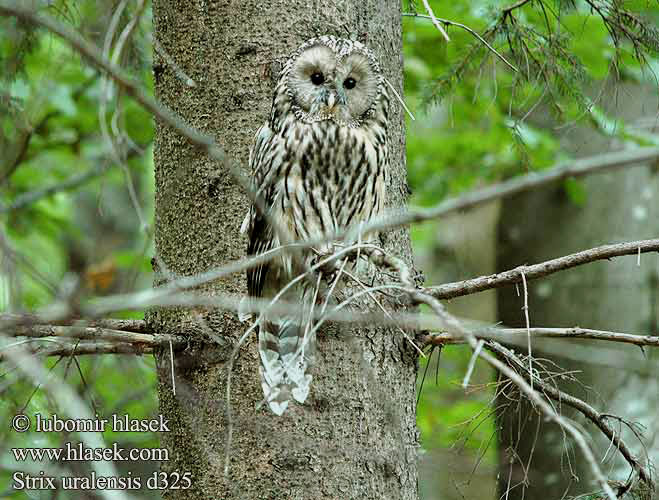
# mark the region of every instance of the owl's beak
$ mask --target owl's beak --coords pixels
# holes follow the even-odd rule
[[[346,104],[346,99],[344,94],[341,89],[336,89],[332,88],[328,93],[327,97],[326,102],[328,109],[333,110],[337,105],[342,105]]]
[[[327,98],[327,106],[330,110],[334,108],[337,102],[337,96],[335,92],[331,91],[327,94],[329,94]]]
[[[326,113],[333,115],[340,112],[340,106],[345,105],[346,103],[346,97],[342,89],[334,87],[334,84],[330,82],[330,84],[324,87],[318,102],[322,110]]]

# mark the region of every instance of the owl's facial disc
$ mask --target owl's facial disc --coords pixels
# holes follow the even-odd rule
[[[305,120],[333,120],[339,123],[348,124],[360,121],[373,102],[377,98],[378,82],[376,73],[367,56],[360,52],[353,52],[345,56],[339,56],[329,46],[318,44],[307,49],[295,60],[288,77],[288,85],[294,101],[306,115]]]

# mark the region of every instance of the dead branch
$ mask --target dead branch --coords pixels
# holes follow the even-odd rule
[[[111,353],[143,353],[152,352],[154,346],[176,341],[179,346],[184,345],[184,340],[173,336],[158,336],[93,327],[37,325],[23,325],[14,326],[15,335],[34,337],[5,347],[4,352],[7,357],[15,348],[24,349],[23,345],[38,337],[49,336],[40,340],[49,340],[56,344],[45,347],[30,347],[28,351],[43,355],[65,355]],[[483,343],[477,339],[478,334],[468,329],[456,318],[447,313],[437,299],[415,288],[410,269],[401,259],[384,254],[381,250],[365,249],[371,260],[379,266],[395,270],[405,286],[396,287],[412,297],[414,301],[429,305],[445,329],[453,332],[454,338],[461,338],[471,345],[476,353],[513,381],[528,398],[535,403],[548,418],[556,422],[573,437],[582,450],[603,489],[609,488],[584,438],[579,431],[560,415],[517,373],[499,360],[482,351],[477,347]],[[641,336],[577,329],[514,329],[498,331],[494,330],[494,334],[505,335],[533,334],[564,337],[575,337],[623,341],[636,344],[643,342]],[[596,411],[576,398],[568,400],[589,417],[598,421],[598,426],[611,440],[642,480],[650,485],[650,476],[634,457],[626,446]],[[534,376],[537,384],[551,397],[567,402],[568,397]],[[354,314],[341,312],[341,316],[329,314],[323,319],[328,320],[354,321]],[[6,315],[1,318],[5,322],[22,320],[24,324],[27,318]],[[651,345],[657,345],[659,338],[647,337]],[[81,337],[84,341],[73,343],[67,339]],[[489,340],[488,347],[499,346],[501,350],[506,349]],[[348,248],[333,257],[340,257],[352,249]],[[292,304],[277,304],[290,311]],[[430,343],[434,343],[440,336],[430,336]],[[275,304],[271,301],[264,301],[271,309]],[[140,324],[135,324],[135,329],[144,327]],[[180,293],[170,298],[180,298]],[[237,308],[238,300],[232,304]],[[209,297],[200,296],[208,301]],[[255,304],[255,308],[264,304]],[[52,340],[53,336],[61,339]],[[318,266],[326,264],[322,261]]]
[[[95,327],[64,326],[46,325],[34,325],[30,326],[20,326],[12,329],[10,336],[18,337],[18,336],[31,338],[54,337],[73,339],[104,341],[119,343],[128,343],[138,347],[154,347],[164,345],[168,345],[170,341],[177,347],[184,345],[185,341],[184,337],[165,334],[149,334]]]
[[[438,300],[430,295],[421,291],[408,288],[408,293],[415,302],[428,305],[445,324],[464,338],[474,351],[474,356],[479,356],[511,380],[548,419],[557,423],[566,433],[570,434],[580,448],[594,475],[603,491],[610,500],[617,500],[616,496],[601,470],[592,451],[581,432],[551,406],[533,386],[534,379],[552,398],[563,401],[562,397],[569,397],[572,404],[589,418],[599,421],[598,427],[615,445],[632,468],[650,488],[654,487],[649,473],[645,470],[631,453],[625,444],[594,409],[577,398],[565,394],[533,375],[531,365],[524,378],[513,369],[488,353],[482,351],[483,339],[478,340],[474,332],[464,326],[460,320],[449,314]],[[386,259],[380,256],[383,266],[398,269],[402,282],[409,285],[411,272],[401,259]],[[488,341],[487,346],[499,346],[502,351],[513,357],[518,369],[524,374],[527,366],[512,353],[493,341]],[[530,342],[531,331],[527,324],[527,329],[520,330],[528,336]],[[469,370],[464,379],[468,380]],[[627,489],[632,486],[630,481]]]
[[[135,355],[152,354],[154,351],[154,347],[149,345],[125,342],[107,341],[88,341],[72,342],[69,340],[60,340],[54,341],[50,337],[30,339],[34,341],[26,345],[22,344],[23,349],[31,355],[39,357],[91,355],[120,354],[128,354]],[[0,363],[11,359],[10,354],[15,346],[8,346],[0,350]],[[46,345],[38,344],[39,341],[44,341],[49,343]]]
[[[141,320],[120,320],[110,319],[91,321],[63,322],[46,324],[34,315],[23,315],[1,314],[0,319],[0,327],[9,337],[20,337],[36,338],[53,337],[102,341],[109,343],[128,343],[133,345],[136,353],[143,348],[151,348],[168,345],[171,339],[175,351],[184,348],[188,341],[187,337],[164,334],[151,334],[146,323]],[[378,313],[362,313],[354,311],[328,312],[319,311],[315,316],[319,319],[325,318],[329,323],[356,324],[377,324],[383,326],[403,328],[409,332],[420,331],[433,331],[442,333],[430,333],[417,338],[420,344],[425,346],[434,345],[463,344],[467,342],[463,335],[456,331],[448,331],[451,327],[435,315],[391,312],[387,318]],[[555,338],[605,341],[631,344],[639,346],[659,347],[659,336],[642,335],[582,328],[547,328],[537,327],[528,330],[533,338]],[[479,325],[473,327],[472,332],[477,339],[492,340],[508,344],[519,344],[527,334],[527,329],[503,328]],[[300,305],[284,302],[271,306],[271,311],[289,312],[296,309]],[[269,300],[255,301],[252,308],[256,314],[269,306]],[[227,310],[236,310],[228,307]]]
[[[532,328],[528,329],[496,328],[488,329],[483,332],[476,329],[473,333],[476,338],[488,339],[506,343],[517,343],[523,340],[528,331],[533,338],[565,338],[585,340],[600,340],[631,344],[639,346],[646,346],[659,347],[659,336],[639,335],[574,327],[575,328]],[[436,333],[424,336],[423,343],[427,345],[439,345],[465,343],[465,339],[450,333]]]
[[[442,321],[466,340],[474,352],[474,357],[479,356],[512,381],[526,396],[548,419],[557,423],[566,433],[570,434],[580,448],[594,475],[603,491],[610,500],[616,500],[617,497],[600,468],[591,449],[581,431],[554,409],[533,386],[534,379],[549,396],[562,402],[566,396],[572,405],[593,421],[614,444],[632,468],[650,488],[654,488],[650,474],[639,463],[622,440],[593,408],[577,398],[567,395],[533,375],[529,364],[529,371],[525,374],[526,365],[511,352],[493,341],[487,341],[488,347],[495,346],[508,353],[506,359],[512,356],[517,367],[526,377],[522,377],[516,370],[481,349],[484,340],[478,340],[472,331],[464,326],[457,318],[449,314],[437,299],[426,293],[412,289],[407,291],[415,302],[428,305]],[[401,259],[387,260],[384,266],[398,268],[402,283],[409,283],[410,270]],[[528,337],[530,342],[530,329],[527,324],[527,328],[522,330]],[[627,484],[627,489],[631,488],[631,480]],[[469,370],[464,379],[468,380]]]
[[[530,266],[521,266],[515,269],[496,274],[448,284],[421,289],[437,299],[448,299],[521,282],[521,274],[524,273],[526,279],[537,279],[567,269],[599,260],[610,259],[618,256],[659,251],[659,238],[597,247]],[[94,318],[114,312],[129,309],[142,309],[146,307],[162,305],[203,305],[235,308],[234,300],[226,296],[204,297],[194,294],[182,294],[181,289],[196,287],[220,277],[247,269],[282,253],[283,249],[277,248],[267,254],[238,260],[220,268],[195,276],[180,278],[163,287],[122,295],[109,296],[99,300],[88,312]],[[382,257],[373,256],[375,265],[384,265],[397,271],[401,265],[382,253]],[[413,287],[411,271],[409,276],[403,276],[404,282],[408,288]]]
[[[511,196],[526,191],[543,187],[558,181],[570,178],[576,178],[617,168],[644,165],[659,158],[659,147],[648,147],[593,156],[561,164],[540,173],[535,172],[470,192],[464,195],[446,200],[433,207],[422,209],[411,210],[403,213],[388,213],[363,227],[364,232],[389,230],[396,227],[440,218],[451,213],[467,210],[494,200]],[[354,230],[338,233],[337,237],[342,237]]]
[[[59,321],[45,321],[37,315],[33,314],[22,314],[2,313],[0,316],[0,330],[5,330],[9,328],[36,325],[69,326],[96,328],[112,330],[119,330],[128,332],[143,333],[150,333],[147,323],[143,320],[115,319],[78,320],[74,319],[70,319]]]
[[[616,496],[599,466],[591,449],[582,433],[567,419],[561,415],[520,375],[513,369],[485,351],[481,350],[478,355],[501,373],[511,380],[542,413],[548,420],[556,422],[563,430],[571,436],[581,450],[594,476],[607,497],[611,500],[618,500]],[[436,314],[457,330],[461,330],[461,333],[475,352],[478,348],[478,341],[470,331],[462,326],[458,320],[447,312],[437,299],[427,294],[417,291],[413,296],[414,299],[429,306]]]
[[[625,243],[614,244],[597,247],[529,266],[521,266],[511,270],[487,276],[483,276],[463,281],[425,288],[423,292],[429,294],[438,299],[448,299],[522,282],[522,273],[528,279],[537,279],[561,271],[600,260],[606,260],[625,255],[636,255],[640,253],[659,252],[659,239],[652,239]]]
[[[534,377],[534,382],[542,392],[561,404],[565,404],[577,410],[601,430],[620,452],[631,467],[648,486],[653,487],[651,475],[640,463],[618,434],[611,427],[606,420],[606,415],[600,413],[582,400],[564,392],[538,378]],[[511,351],[496,342],[487,342],[486,347],[498,355],[527,380],[529,379],[529,374],[524,363]]]

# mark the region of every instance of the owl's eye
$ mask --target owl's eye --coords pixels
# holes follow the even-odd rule
[[[316,72],[312,74],[310,78],[312,83],[315,85],[321,85],[325,80],[323,73],[319,72]]]
[[[343,84],[346,89],[352,89],[356,86],[356,82],[357,83],[355,79],[351,77],[350,77],[345,80],[344,80]]]

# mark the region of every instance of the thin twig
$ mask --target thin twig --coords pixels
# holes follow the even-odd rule
[[[468,32],[483,44],[498,58],[514,71],[517,72],[520,71],[492,46],[477,32],[471,28],[463,24],[445,19],[434,17],[438,21],[444,24],[458,27]],[[402,13],[402,16],[409,17],[416,17],[433,21],[430,16],[414,13]]]
[[[155,36],[151,35],[151,38],[155,52],[157,52],[174,71],[175,75],[188,87],[196,87],[196,84],[192,78],[186,74],[183,70],[175,61],[172,57],[162,46],[158,40]]]
[[[148,230],[148,224],[145,219],[138,198],[126,159],[126,152],[119,142],[122,136],[119,130],[117,121],[120,107],[120,96],[117,92],[117,100],[116,109],[112,119],[112,123],[115,134],[111,135],[106,122],[107,106],[113,95],[113,79],[106,75],[102,78],[99,111],[99,123],[102,135],[109,148],[112,156],[123,171],[130,199],[139,221],[141,230],[145,232]],[[114,66],[118,65],[125,44],[132,34],[143,12],[145,4],[144,0],[138,0],[137,12],[125,27],[120,35],[110,58],[111,48],[115,33],[118,27],[120,18],[128,2],[124,0],[116,7],[104,40],[102,56]]]
[[[227,373],[225,399],[226,403],[227,433],[225,443],[225,455],[224,474],[227,478],[229,473],[230,456],[232,445],[233,425],[231,399],[231,386],[233,367],[242,346],[248,337],[256,328],[261,322],[265,314],[276,307],[277,303],[286,292],[299,282],[308,278],[309,275],[321,269],[325,266],[332,263],[344,255],[349,254],[360,248],[372,248],[374,245],[366,244],[357,244],[343,249],[323,259],[294,278],[289,281],[272,299],[266,299],[268,305],[259,312],[259,316],[240,338],[235,345],[231,355],[227,364]],[[255,298],[250,298],[250,303],[244,307],[254,306]],[[238,301],[235,311],[243,305]],[[297,351],[294,357],[295,359],[299,354]],[[316,327],[310,335],[315,333]]]
[[[512,5],[502,10],[502,13],[504,16],[509,14],[514,10],[521,7],[526,4],[534,0],[519,0],[519,1]]]
[[[650,473],[641,465],[631,451],[622,440],[619,433],[616,433],[608,424],[605,419],[607,415],[599,412],[582,400],[564,392],[549,384],[540,379],[535,381],[541,391],[553,399],[576,409],[601,430],[620,452],[628,463],[639,475],[644,482],[650,486],[653,484]],[[520,370],[524,374],[525,370],[523,363],[514,354],[504,347],[494,342],[488,342],[487,347],[505,358],[508,362],[516,365]],[[527,374],[523,375],[528,378]]]
[[[467,388],[474,369],[476,361],[480,354],[482,348],[485,342],[483,339],[479,339],[476,347],[473,352],[467,369],[462,383],[462,388],[465,389]]]
[[[436,17],[430,5],[427,0],[422,0],[425,8],[430,18],[435,26],[447,42],[450,42],[450,38]]]
[[[170,339],[169,343],[170,361],[171,376],[172,382],[172,392],[175,397],[176,395],[176,382],[175,377],[174,362],[174,358],[173,343]]]
[[[531,388],[533,388],[533,384],[532,349],[531,343],[530,324],[529,314],[528,295],[528,289],[526,279],[524,272],[521,272],[522,283],[523,287],[524,302],[523,307],[526,328],[527,334],[527,345],[529,365],[529,377]]]
[[[610,500],[617,500],[616,496],[601,470],[590,447],[581,432],[568,420],[556,412],[552,406],[515,371],[485,351],[481,351],[479,356],[511,380],[540,410],[546,418],[557,423],[560,427],[570,434],[581,450],[594,476],[602,489]],[[461,326],[459,321],[446,312],[441,304],[435,299],[429,295],[418,292],[414,294],[416,299],[425,303],[439,316],[457,328],[462,328],[462,332],[472,349],[476,350],[478,343],[477,339],[467,330]]]
[[[387,84],[394,95],[400,103],[412,121],[416,121],[414,116],[405,103],[404,100],[399,94],[396,90],[394,86],[391,84],[387,78],[384,78],[385,83]]]
[[[98,167],[92,168],[83,173],[77,174],[62,182],[54,184],[38,190],[30,191],[20,195],[9,205],[0,206],[0,213],[5,213],[20,210],[32,204],[41,199],[63,191],[73,190],[105,173],[107,165],[104,164]]]
[[[371,299],[378,307],[386,317],[393,321],[395,321],[391,314],[382,304],[375,296],[370,289],[355,276],[351,273],[346,271],[346,275],[350,277],[351,279],[365,290],[369,291],[368,295]],[[396,326],[398,330],[408,342],[417,352],[421,357],[426,358],[426,356],[422,349],[418,346],[410,336],[399,326]]]

